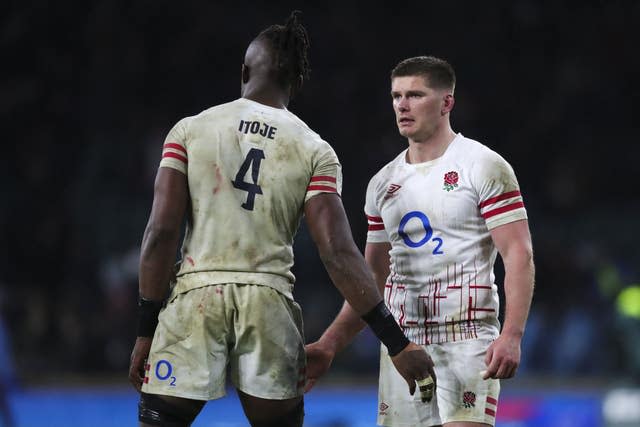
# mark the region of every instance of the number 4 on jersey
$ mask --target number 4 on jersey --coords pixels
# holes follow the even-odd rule
[[[263,194],[261,188],[258,184],[257,185],[261,160],[265,158],[263,150],[254,148],[252,148],[247,154],[235,178],[232,182],[233,186],[238,189],[243,191],[247,191],[247,201],[240,206],[247,210],[254,210],[255,194]],[[249,183],[244,181],[245,176],[249,168],[251,165],[251,178],[254,183]]]

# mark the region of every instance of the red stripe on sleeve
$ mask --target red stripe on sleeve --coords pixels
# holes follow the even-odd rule
[[[384,220],[380,217],[376,216],[372,216],[366,215],[367,219],[372,222],[377,222],[382,223],[383,221]]]
[[[167,152],[163,154],[162,158],[164,158],[168,157],[177,159],[185,163],[186,164],[188,163],[187,158],[186,158],[179,154],[171,152]]]
[[[485,414],[495,417],[495,413],[496,414],[494,410],[487,408],[485,408]]]
[[[181,145],[176,143],[167,143],[162,147],[165,149],[170,148],[178,150],[184,152],[186,155],[187,153],[187,152],[185,148]]]
[[[368,231],[373,231],[384,230],[384,224],[372,224],[368,225]]]
[[[336,178],[331,176],[315,176],[311,178],[310,182],[326,181],[336,183]]]
[[[497,401],[495,398],[488,396],[487,398],[487,402],[490,404],[495,405],[493,406],[497,405],[498,402]]]
[[[488,205],[496,203],[496,202],[519,196],[521,195],[520,191],[516,190],[510,192],[504,193],[495,197],[487,199],[479,204],[479,207],[482,208]]]
[[[307,187],[307,191],[325,191],[337,193],[337,189],[334,187],[327,186],[321,185],[310,185]]]
[[[485,219],[488,219],[496,215],[510,211],[520,208],[524,208],[524,203],[522,202],[518,202],[498,208],[486,212],[481,216]]]

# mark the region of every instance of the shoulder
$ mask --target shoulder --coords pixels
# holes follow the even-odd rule
[[[207,108],[195,115],[186,118],[193,122],[202,121],[207,121],[212,119],[212,117],[229,114],[234,114],[246,107],[241,101],[243,100],[241,98],[226,103],[220,104]]]
[[[456,148],[456,156],[466,161],[473,169],[480,170],[502,165],[506,165],[510,167],[507,161],[497,152],[486,145],[475,140],[461,135],[459,142]]]
[[[310,153],[315,153],[315,155],[337,157],[334,149],[330,143],[324,139],[306,123],[295,114],[288,110],[283,110],[281,119],[282,125],[286,127],[286,135],[290,138],[304,150]]]
[[[214,116],[221,114],[228,110],[233,108],[235,101],[227,103],[221,104],[203,110],[196,114],[190,116],[184,117],[177,122],[174,127],[176,129],[181,129],[186,132],[191,127],[200,123],[207,122]]]
[[[283,118],[292,129],[305,136],[315,142],[321,144],[328,144],[328,142],[326,141],[305,122],[295,114],[288,110],[283,111]]]

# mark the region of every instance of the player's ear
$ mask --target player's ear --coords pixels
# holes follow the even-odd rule
[[[452,93],[446,93],[443,98],[443,102],[441,111],[441,115],[444,115],[451,112],[455,103],[455,100]]]
[[[243,85],[244,84],[245,84],[249,81],[250,75],[250,71],[248,66],[244,64],[242,64],[241,77]]]

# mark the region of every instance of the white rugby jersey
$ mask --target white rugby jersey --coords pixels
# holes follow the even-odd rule
[[[182,260],[177,277],[188,275],[189,280],[179,280],[177,293],[204,285],[234,282],[270,286],[291,297],[295,277],[290,270],[293,264],[293,238],[303,214],[303,204],[312,196],[322,193],[340,193],[342,184],[341,167],[333,148],[289,110],[273,108],[241,97],[232,102],[213,107],[195,116],[183,119],[176,124],[165,140],[160,167],[170,167],[187,175],[191,202],[186,234],[182,246]]]
[[[410,340],[422,344],[448,342],[468,339],[497,337],[499,330],[498,314],[499,302],[493,269],[497,253],[489,232],[493,227],[528,218],[515,175],[510,165],[499,155],[482,144],[458,134],[440,158],[419,164],[410,164],[406,162],[407,149],[379,171],[371,180],[367,188],[365,211],[369,223],[367,242],[391,242],[390,273],[385,286],[385,301]]]

